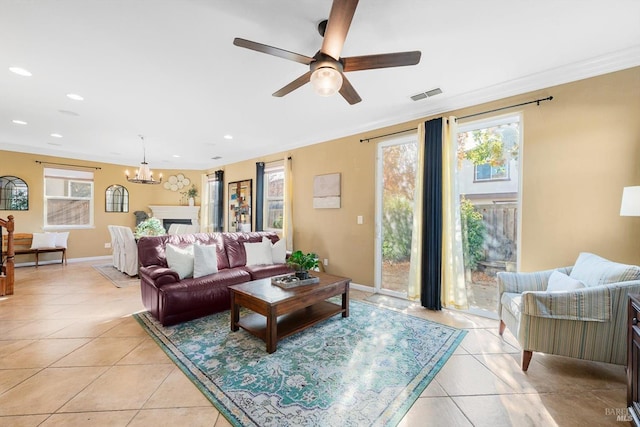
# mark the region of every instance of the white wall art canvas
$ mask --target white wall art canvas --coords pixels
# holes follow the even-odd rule
[[[321,209],[326,208],[340,208],[341,200],[341,177],[340,173],[331,173],[333,174],[318,175],[314,177],[313,207]]]

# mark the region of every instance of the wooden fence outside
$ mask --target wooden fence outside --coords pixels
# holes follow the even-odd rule
[[[517,258],[517,231],[518,227],[517,220],[518,215],[516,202],[507,204],[489,204],[475,205],[476,210],[482,214],[484,223],[486,227],[486,233],[484,245],[485,257],[485,261],[489,262],[496,261],[506,261],[515,262]]]

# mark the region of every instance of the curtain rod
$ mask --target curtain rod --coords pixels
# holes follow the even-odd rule
[[[549,97],[512,105],[499,108],[476,113],[469,115],[456,118],[456,121],[465,119],[473,117],[503,110],[517,107],[535,103],[539,106],[541,102],[545,101],[549,101],[553,100],[553,96],[549,96]],[[412,131],[416,130],[416,128],[407,129],[395,132],[367,138],[360,139],[360,143],[365,142],[369,142],[370,140],[382,138]]]
[[[90,169],[101,170],[101,167],[89,166],[78,165],[61,163],[43,161],[35,160],[36,163],[44,165],[50,165],[65,166],[83,168]]]

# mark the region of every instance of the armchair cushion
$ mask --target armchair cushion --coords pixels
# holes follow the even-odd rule
[[[563,273],[558,271],[554,271],[549,278],[548,283],[546,290],[548,292],[552,292],[565,291],[579,289],[586,287],[581,281],[573,278]]]
[[[556,292],[526,292],[522,294],[522,313],[526,315],[556,319],[603,322],[608,321],[611,316],[611,298],[608,286],[598,287]]]
[[[613,262],[591,253],[580,253],[576,262],[571,272],[570,277],[581,281],[588,287],[603,285],[612,283],[629,281],[640,279],[640,267]]]

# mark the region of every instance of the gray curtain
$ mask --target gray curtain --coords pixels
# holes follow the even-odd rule
[[[441,301],[442,285],[441,281],[442,263],[442,134],[442,118],[425,121],[425,134],[424,147],[425,157],[423,175],[424,182],[422,230],[423,247],[421,259],[421,305],[429,309],[441,311],[442,305]]]
[[[264,201],[264,178],[265,162],[256,162],[256,187],[255,220],[255,231],[263,231],[263,223]]]

